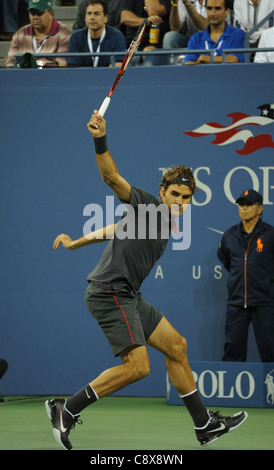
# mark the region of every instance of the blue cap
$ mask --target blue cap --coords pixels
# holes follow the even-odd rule
[[[249,190],[246,190],[237,198],[236,203],[237,203],[242,200],[243,201],[248,201],[252,203],[258,203],[262,205],[263,203],[263,199],[261,195],[256,191],[252,189],[247,189]]]

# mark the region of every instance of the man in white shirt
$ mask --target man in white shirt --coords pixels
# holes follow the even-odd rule
[[[171,10],[169,19],[170,31],[165,34],[163,42],[163,48],[167,49],[182,48],[186,48],[189,40],[190,36],[199,31],[206,29],[208,22],[205,4],[205,0],[171,0]]]
[[[255,63],[265,63],[274,62],[274,26],[262,32],[258,47],[261,48],[268,48],[272,47],[273,49],[272,51],[262,51],[256,52],[254,60]]]
[[[270,13],[274,10],[274,0],[234,0],[234,26],[243,29],[247,33],[255,27],[259,23]],[[262,31],[269,28],[269,21],[267,21],[249,37],[249,43],[251,47],[257,47]]]

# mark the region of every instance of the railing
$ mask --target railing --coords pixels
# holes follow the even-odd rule
[[[245,41],[249,41],[250,38],[252,34],[258,30],[264,23],[269,20],[269,28],[273,26],[274,10],[273,8],[272,12],[271,12],[264,18],[253,28],[247,33],[246,32],[246,36]],[[247,42],[245,42],[245,45],[247,45]]]
[[[250,37],[264,24],[268,21],[269,21],[269,28],[273,26],[274,10],[274,8],[272,11],[247,33],[246,32],[245,41],[245,47],[248,48],[249,46]],[[250,60],[250,54],[249,57],[246,53],[245,58],[245,62],[251,61]],[[236,23],[236,27],[240,28],[240,25]]]
[[[253,54],[251,53],[262,52],[269,52],[274,51],[274,47],[256,48],[252,48],[248,47],[250,48],[229,49],[223,49],[222,53],[223,63],[226,63],[226,54],[230,54],[231,52],[246,53],[249,55]],[[251,61],[246,61],[245,59],[245,62],[249,62]]]
[[[199,49],[190,51],[186,49],[174,49],[170,50],[166,49],[156,49],[158,50],[146,51],[137,51],[134,56],[138,57],[143,56],[143,57],[154,56],[161,57],[168,56],[168,60],[162,65],[178,65],[175,58],[189,53],[194,54],[209,54],[211,59],[210,63],[213,64],[216,50],[214,49]],[[35,53],[31,54],[37,59],[42,58],[49,58],[51,59],[65,57],[63,58],[74,57],[92,57],[99,56],[97,57],[106,56],[111,57],[111,64],[114,65],[116,56],[124,56],[125,50],[120,52],[101,52],[69,53],[55,53],[41,54]],[[274,47],[254,48],[246,47],[248,48],[236,48],[224,49],[222,52],[223,63],[226,63],[226,55],[234,52],[247,54],[249,55],[256,52],[267,52],[274,51]],[[22,53],[18,53],[14,55],[14,64],[16,68],[19,60],[24,54]]]

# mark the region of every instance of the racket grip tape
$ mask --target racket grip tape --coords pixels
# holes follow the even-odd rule
[[[104,100],[99,110],[99,114],[103,117],[110,103],[111,98],[107,96]]]

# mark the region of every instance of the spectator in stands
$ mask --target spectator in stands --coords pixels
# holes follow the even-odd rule
[[[145,18],[149,18],[149,24],[159,26],[160,30],[158,43],[150,43],[149,37],[150,35],[150,27],[146,30],[142,41],[138,49],[146,51],[162,47],[162,42],[164,35],[169,29],[169,16],[171,7],[170,0],[125,0],[125,5],[121,13],[121,24],[125,26],[126,44],[128,48],[138,28]]]
[[[69,52],[118,52],[125,51],[126,48],[124,35],[118,30],[108,25],[107,26],[108,16],[108,11],[106,2],[103,0],[89,0],[86,9],[86,14],[85,19],[86,23],[86,27],[80,30],[73,32],[69,44]],[[111,55],[107,56],[87,56],[68,57],[68,64],[72,66],[107,67],[112,65],[112,60]],[[124,56],[115,56],[115,66],[121,65]]]
[[[28,10],[29,14],[30,24],[20,28],[14,35],[10,47],[6,63],[6,67],[14,67],[14,55],[17,53],[29,53],[33,54],[37,53],[64,53],[68,52],[68,45],[71,32],[66,25],[59,22],[54,18],[54,14],[52,8],[52,0],[30,0]],[[62,66],[66,66],[66,58],[39,58],[37,61],[39,67]]]
[[[209,24],[205,31],[195,33],[190,39],[187,47],[188,51],[195,50],[207,50],[214,49],[214,63],[222,63],[222,53],[223,49],[242,48],[244,47],[245,32],[230,25],[225,21],[229,13],[229,0],[206,0],[207,15]],[[185,57],[184,62],[185,65],[207,64],[211,62],[210,54],[198,54],[189,52]],[[226,54],[226,62],[231,63],[243,62],[244,58],[243,53],[234,52],[231,54]]]
[[[196,32],[204,30],[208,25],[207,14],[205,4],[205,0],[171,0],[171,10],[169,19],[170,31],[165,34],[163,41],[163,48],[167,49],[182,48],[186,48],[190,37]]]
[[[243,29],[247,34],[270,13],[274,10],[274,4],[273,0],[234,0],[234,26]],[[249,37],[249,43],[251,47],[257,47],[261,34],[265,29],[269,28],[269,21],[266,21],[262,26]]]
[[[13,35],[20,27],[24,25],[28,22],[28,17],[27,19],[25,13],[28,6],[29,0],[1,0],[0,5],[0,41],[10,41]]]
[[[163,48],[167,49],[186,48],[190,37],[195,33],[199,31],[205,30],[208,25],[207,11],[205,5],[205,0],[171,0],[171,10],[169,19],[170,31],[165,34],[163,42]],[[230,25],[230,12],[226,20]]]
[[[107,4],[108,12],[108,20],[107,24],[111,26],[116,28],[121,29],[120,20],[121,11],[124,4],[124,0],[105,0]],[[86,13],[86,7],[89,1],[90,0],[81,0],[80,4],[79,4],[76,18],[75,22],[73,26],[73,30],[78,30],[86,27],[85,19]]]
[[[263,31],[260,38],[258,47],[261,48],[268,48],[272,47],[273,49],[272,51],[262,51],[256,52],[254,60],[255,63],[265,63],[274,62],[274,31],[274,27],[272,27],[268,29],[264,31]]]

